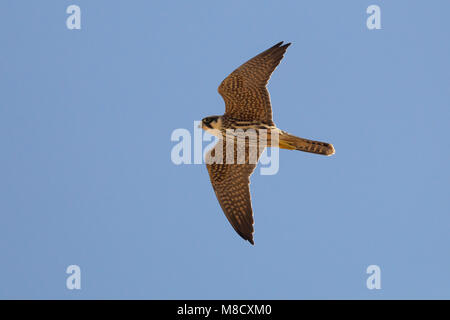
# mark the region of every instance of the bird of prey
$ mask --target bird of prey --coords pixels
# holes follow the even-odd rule
[[[239,235],[244,239],[253,244],[254,223],[249,186],[249,179],[256,166],[258,159],[266,146],[277,147],[292,150],[297,150],[329,156],[335,153],[333,145],[328,143],[299,138],[277,128],[272,119],[272,111],[270,97],[266,86],[273,71],[279,64],[290,44],[284,44],[280,42],[241,65],[222,81],[217,90],[225,102],[225,113],[221,116],[210,116],[202,119],[201,127],[219,138],[217,144],[207,154],[205,159],[211,182],[218,200],[228,220]],[[258,139],[264,139],[265,145],[261,144],[252,149],[252,144],[250,136],[245,137],[237,142],[237,129],[248,130],[254,130],[257,134]],[[238,159],[239,151],[244,151],[245,159]],[[271,137],[277,135],[277,143],[273,143]]]

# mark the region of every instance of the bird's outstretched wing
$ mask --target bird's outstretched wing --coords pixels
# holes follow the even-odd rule
[[[266,86],[271,75],[282,59],[290,43],[284,44],[280,42],[251,59],[232,72],[226,79],[224,79],[218,88],[218,91],[223,98],[225,102],[226,109],[225,114],[235,119],[252,121],[258,120],[273,126],[270,96]]]
[[[249,149],[247,144],[246,149],[246,159],[244,164],[238,164],[237,159],[237,148],[235,143],[234,164],[227,164],[226,149],[226,143],[222,142],[209,151],[206,156],[207,167],[212,185],[218,200],[228,220],[235,230],[243,239],[247,240],[254,245],[253,234],[254,230],[253,225],[254,222],[249,184],[250,184],[250,176],[256,167],[256,163],[249,162]],[[211,163],[211,158],[216,156],[216,151],[222,146],[223,159],[222,163]],[[255,158],[257,162],[263,150],[257,149]]]

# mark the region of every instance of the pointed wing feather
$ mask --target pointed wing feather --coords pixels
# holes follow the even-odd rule
[[[272,126],[272,111],[269,93],[266,86],[271,75],[282,59],[290,43],[284,45],[280,42],[272,47],[251,59],[232,72],[226,79],[224,79],[218,88],[218,91],[225,101],[226,110],[224,114],[234,119],[251,121],[254,120],[259,120]]]
[[[249,179],[257,164],[249,163],[249,149],[248,145],[245,146],[246,162],[242,164],[237,164],[237,144],[234,145],[234,164],[227,164],[226,143],[222,143],[217,145],[208,152],[206,157],[207,167],[211,182],[217,198],[228,220],[238,234],[243,238],[253,244],[253,234],[254,230],[253,225],[254,222],[249,184]],[[215,156],[216,148],[222,147],[223,163],[211,163],[210,158]],[[259,158],[263,150],[257,149],[256,160]]]

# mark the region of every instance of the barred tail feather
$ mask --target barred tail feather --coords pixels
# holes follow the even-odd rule
[[[329,156],[334,154],[335,152],[334,148],[332,144],[323,142],[305,139],[297,137],[283,131],[279,136],[279,147],[283,149],[304,151],[305,152],[320,154]]]

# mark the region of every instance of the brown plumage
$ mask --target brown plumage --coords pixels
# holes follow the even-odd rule
[[[251,175],[261,154],[266,146],[273,146],[291,150],[297,150],[326,155],[334,155],[334,149],[331,144],[323,142],[299,138],[277,128],[272,119],[272,110],[269,93],[266,86],[273,71],[279,64],[290,44],[284,44],[280,42],[251,59],[232,72],[227,78],[223,80],[218,89],[225,102],[225,115],[208,117],[202,120],[202,128],[213,133],[219,137],[219,143],[207,153],[206,162],[211,182],[218,200],[228,220],[238,234],[243,238],[253,244],[254,223],[249,185]],[[256,139],[260,136],[261,129],[265,129],[267,133],[267,140],[264,145],[254,148],[256,142],[248,138],[245,144],[237,144],[238,138],[233,137],[234,145],[234,159],[228,156],[226,147],[229,142],[226,129],[256,129]],[[270,136],[275,132],[279,137],[279,144],[271,145]],[[238,155],[241,151],[245,156],[243,162],[239,162]]]
[[[223,143],[223,146],[218,145],[209,152],[206,159],[207,167],[213,187],[218,200],[228,220],[238,234],[243,238],[254,245],[253,236],[254,229],[253,226],[254,222],[253,217],[250,190],[249,186],[250,182],[249,178],[256,166],[256,163],[251,163],[246,159],[244,164],[238,164],[238,144],[234,143],[234,164],[228,164],[228,159],[226,153],[226,143]],[[218,163],[211,163],[210,158],[215,156],[215,152],[222,146],[223,157],[224,159],[222,164]],[[247,158],[250,152],[248,143],[245,147],[245,154]],[[258,159],[263,150],[259,150],[256,155],[256,159]]]
[[[266,86],[271,75],[280,62],[291,43],[282,45],[282,41],[251,59],[232,72],[227,78],[223,80],[218,89],[225,102],[225,115],[235,119],[244,120],[258,120],[269,125],[273,125],[272,118],[272,111],[269,93]]]

